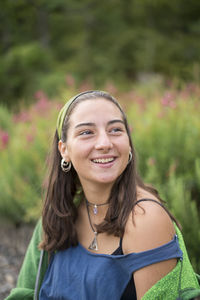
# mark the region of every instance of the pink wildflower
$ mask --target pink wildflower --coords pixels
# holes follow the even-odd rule
[[[83,92],[88,90],[92,90],[93,89],[92,85],[89,81],[85,81],[80,85],[79,90],[79,92]]]
[[[117,89],[115,85],[111,82],[107,82],[106,85],[105,89],[108,93],[112,94],[116,94],[117,93]]]
[[[39,99],[47,98],[45,93],[41,90],[39,90],[34,94],[36,95],[34,95],[36,99],[41,100]]]
[[[55,107],[57,111],[60,111],[63,106],[64,105],[60,103],[56,103]]]
[[[171,93],[172,92],[167,92],[161,100],[161,104],[166,107],[168,106],[169,107],[175,108],[176,106],[175,102],[174,101],[175,97],[176,96]]]
[[[14,115],[13,118],[14,123],[18,123],[20,122],[25,123],[31,121],[31,119],[30,115],[27,111],[23,111],[19,113]]]
[[[33,142],[35,138],[34,135],[30,134],[29,133],[26,137],[26,139],[28,143],[32,143]]]
[[[42,91],[40,90],[35,93],[35,97],[38,101],[35,104],[33,108],[34,108],[34,110],[40,114],[43,114],[48,111],[49,107],[50,107],[50,103],[48,98],[46,94]]]
[[[35,109],[39,112],[46,111],[49,107],[49,103],[47,99],[45,98],[41,98],[41,99],[37,101],[35,105]]]
[[[2,131],[1,129],[0,134],[1,148],[4,149],[6,148],[9,142],[9,137],[10,139],[8,132],[7,132],[3,130]]]
[[[145,100],[143,97],[139,96],[138,95],[135,99],[135,100],[139,107],[141,111],[144,111],[146,109],[146,105]]]
[[[174,109],[176,108],[176,104],[175,101],[171,100],[169,103],[169,106]]]
[[[161,104],[164,106],[168,106],[169,102],[167,98],[165,97],[161,99]]]
[[[75,83],[75,79],[74,78],[71,74],[67,74],[66,77],[66,82],[69,87],[74,87]]]

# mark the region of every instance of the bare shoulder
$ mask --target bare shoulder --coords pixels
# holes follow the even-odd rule
[[[142,201],[135,205],[133,212],[129,216],[125,229],[123,241],[123,249],[124,253],[139,252],[144,251],[158,247],[172,240],[175,233],[174,227],[171,219],[168,214],[161,205],[152,201]],[[147,199],[151,199],[160,202],[155,196],[148,192],[141,190],[138,200],[146,198]]]
[[[136,204],[133,210],[130,214],[126,225],[123,240],[123,251],[125,254],[135,252],[140,252],[149,250],[160,246],[167,243],[173,239],[175,231],[171,218],[162,206],[155,202],[160,200],[155,196],[148,192],[143,190],[139,190],[137,199],[151,199],[156,201],[143,201]],[[136,289],[137,299],[141,299],[146,292],[148,290],[159,280],[171,271],[176,266],[177,260],[174,258],[149,265],[134,272],[134,280]]]

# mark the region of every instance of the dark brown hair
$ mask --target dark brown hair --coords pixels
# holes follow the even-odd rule
[[[75,196],[83,198],[83,192],[81,192],[81,187],[78,176],[73,166],[68,173],[64,173],[61,169],[60,165],[62,157],[58,149],[58,134],[56,129],[53,144],[52,151],[48,159],[49,171],[47,178],[47,185],[45,199],[42,216],[43,229],[44,233],[43,240],[40,244],[40,247],[49,252],[68,248],[68,247],[77,245],[78,242],[76,230],[74,224],[77,217],[77,208],[74,202]],[[151,193],[161,200],[156,190],[152,187],[145,185],[137,173],[136,156],[135,150],[131,138],[126,116],[116,99],[107,93],[100,91],[90,92],[79,96],[72,102],[67,111],[62,127],[61,138],[63,142],[66,142],[70,120],[70,116],[76,106],[79,103],[85,100],[102,98],[112,102],[118,107],[121,112],[126,129],[128,135],[133,158],[127,166],[123,173],[118,177],[112,188],[109,199],[110,204],[105,218],[102,223],[97,226],[97,231],[115,235],[121,237],[124,232],[125,225],[130,214],[137,199],[137,194],[136,187],[138,186]]]

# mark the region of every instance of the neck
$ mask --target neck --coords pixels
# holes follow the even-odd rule
[[[105,216],[109,206],[108,201],[110,194],[111,189],[109,185],[109,187],[105,187],[105,185],[102,187],[91,185],[93,186],[84,186],[83,184],[83,189],[85,198],[84,202],[86,206],[88,206],[89,211],[91,215],[92,219],[95,218],[95,223],[99,223],[102,222],[102,221]]]
[[[111,188],[110,186],[90,186],[91,187],[87,186],[88,187],[83,186],[83,189],[85,197],[89,203],[96,205],[98,205],[97,206],[108,202],[109,196],[110,196]]]

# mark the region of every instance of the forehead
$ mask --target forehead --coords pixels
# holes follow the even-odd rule
[[[115,119],[115,118],[123,120],[123,117],[121,112],[117,105],[110,101],[106,99],[102,98],[96,98],[94,99],[90,99],[82,101],[75,106],[70,116],[70,123],[76,123],[80,121],[94,121],[98,118],[100,118],[103,120],[107,120]]]

